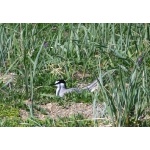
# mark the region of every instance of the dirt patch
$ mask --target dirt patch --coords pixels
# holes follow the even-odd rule
[[[23,120],[27,120],[30,116],[30,113],[25,110],[21,109],[20,112],[20,116]],[[44,120],[45,119],[47,115],[45,115],[40,112],[36,110],[34,110],[34,113],[35,117],[41,120]]]
[[[49,117],[53,119],[57,119],[59,117],[71,117],[69,116],[80,114],[84,116],[85,118],[90,119],[95,118],[99,118],[103,116],[106,108],[106,104],[105,103],[99,104],[97,104],[94,108],[92,104],[78,103],[73,103],[67,106],[61,106],[56,103],[49,103],[45,105],[43,105],[37,106],[42,109],[46,112],[47,115],[42,114],[41,112],[36,110],[36,112],[34,111],[36,117],[42,120],[46,118],[47,117]],[[28,118],[30,113],[24,110],[20,110],[20,115],[24,120]],[[28,104],[27,102],[26,104]]]
[[[27,120],[28,116],[29,118],[29,113],[25,110],[20,109],[22,110],[20,110],[20,115],[23,120]]]
[[[67,117],[78,114],[82,114],[85,118],[91,118],[92,116],[92,105],[88,105],[83,103],[75,103],[71,105],[66,107],[62,106],[60,106],[56,103],[49,103],[45,105],[40,106],[43,108],[48,112],[50,117],[54,119],[56,119],[58,117]]]

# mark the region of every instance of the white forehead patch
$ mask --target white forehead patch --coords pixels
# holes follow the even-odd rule
[[[59,83],[59,81],[55,81],[55,84]]]

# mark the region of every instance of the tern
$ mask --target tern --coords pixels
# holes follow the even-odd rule
[[[56,96],[63,97],[65,94],[75,92],[80,93],[84,90],[89,90],[91,92],[95,91],[98,87],[98,79],[93,81],[92,83],[82,88],[67,88],[66,86],[66,82],[65,81],[61,79],[62,80],[58,80],[53,84],[50,85],[55,85],[57,87],[56,90]]]

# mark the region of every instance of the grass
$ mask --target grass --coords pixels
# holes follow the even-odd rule
[[[96,121],[86,121],[86,118],[79,116],[73,118],[59,118],[54,124],[51,117],[42,121],[35,117],[35,109],[37,109],[37,105],[45,104],[55,102],[62,106],[72,102],[79,103],[79,102],[91,104],[95,104],[97,102],[106,102],[107,106],[106,118],[109,118],[106,124],[110,124],[113,126],[149,126],[149,92],[150,83],[149,79],[150,73],[150,35],[149,37],[150,24],[81,24],[0,24],[0,67],[0,74],[8,74],[12,72],[16,74],[15,81],[12,85],[8,86],[0,80],[0,97],[1,116],[3,116],[1,120],[1,126],[96,126]],[[66,79],[68,88],[78,86],[79,83],[90,83],[97,77],[99,77],[99,90],[95,93],[91,94],[86,92],[79,95],[75,93],[66,95],[65,98],[61,99],[55,96],[55,87],[48,86],[52,83],[59,79]],[[30,117],[25,121],[18,115],[19,109],[24,109],[30,113]],[[30,99],[31,103],[30,107],[25,105],[23,101]],[[67,119],[71,123],[65,123]],[[43,113],[43,111],[39,109],[39,111]],[[13,111],[13,118],[11,115]]]
[[[70,118],[63,117],[65,118],[58,118],[57,120],[49,118],[45,119],[46,120],[41,120],[34,118],[29,118],[26,120],[25,121],[20,119],[20,118],[15,117],[9,118],[5,117],[7,118],[0,119],[0,126],[3,127],[7,127],[5,126],[10,127],[83,127],[94,126],[94,124],[92,120],[84,119],[84,117],[80,115],[77,115],[73,116],[68,117]]]

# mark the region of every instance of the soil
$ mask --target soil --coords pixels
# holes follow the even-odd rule
[[[104,110],[106,106],[105,107],[104,103],[100,104],[97,104],[93,111],[93,106],[92,104],[78,103],[71,103],[70,105],[66,106],[61,106],[57,103],[48,103],[44,105],[39,105],[39,108],[43,109],[46,113],[43,114],[39,111],[35,110],[34,112],[36,117],[42,120],[49,116],[49,117],[53,119],[57,119],[59,117],[71,117],[69,116],[80,114],[84,116],[85,118],[90,119],[97,118],[101,118],[101,114],[102,114],[101,110],[103,109]],[[25,120],[29,117],[29,112],[28,112],[24,110],[20,110],[20,115],[24,121]],[[31,103],[29,101],[25,101],[26,105],[30,105]],[[93,113],[94,112],[96,113]]]

